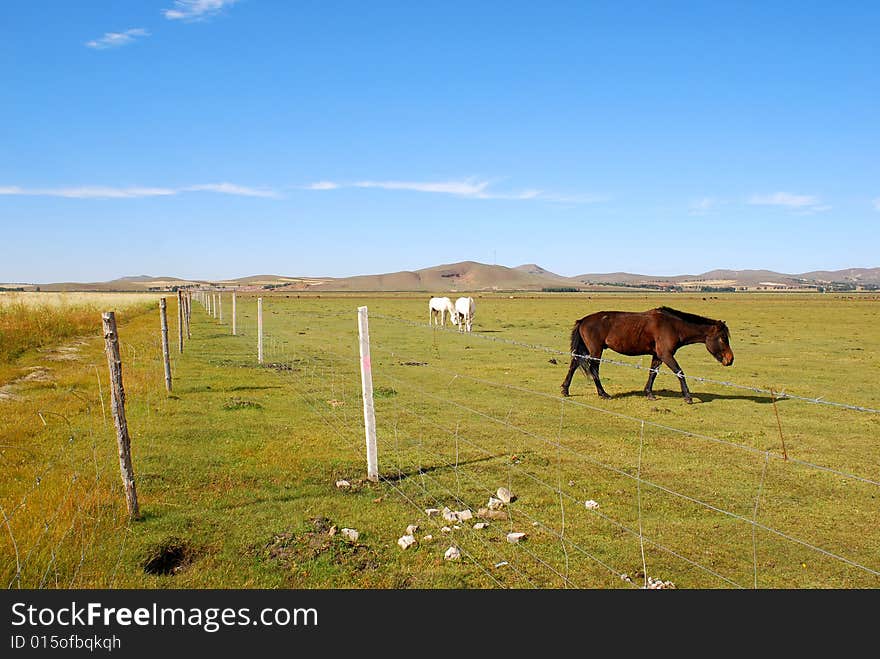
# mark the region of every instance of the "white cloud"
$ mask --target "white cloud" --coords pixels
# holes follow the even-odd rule
[[[716,199],[709,197],[705,197],[692,201],[689,207],[689,213],[693,215],[703,215],[715,209],[719,203]]]
[[[202,184],[176,188],[150,187],[77,186],[50,188],[23,188],[16,186],[0,186],[0,196],[5,195],[55,197],[85,199],[127,199],[177,195],[184,192],[210,192],[243,196],[268,197],[277,198],[278,194],[271,190],[252,188],[229,183],[218,183],[214,184]]]
[[[604,197],[585,195],[565,196],[550,194],[538,189],[526,189],[515,192],[495,192],[489,189],[490,181],[470,179],[434,182],[402,181],[397,180],[385,181],[373,181],[369,180],[346,183],[331,181],[322,181],[309,184],[301,187],[308,190],[332,190],[342,188],[366,188],[446,194],[461,197],[477,199],[512,200],[528,200],[537,199],[565,203],[593,203],[604,200]]]
[[[782,207],[798,212],[798,214],[811,214],[830,210],[832,206],[822,203],[820,199],[812,195],[801,195],[784,192],[776,192],[776,193],[761,195],[754,195],[749,198],[748,203],[752,205],[761,205]]]
[[[489,183],[469,181],[429,182],[376,181],[364,181],[353,183],[354,187],[365,188],[380,188],[390,190],[405,190],[423,192],[442,193],[460,196],[478,196],[483,193]]]
[[[230,183],[217,183],[215,184],[203,184],[190,186],[180,189],[183,191],[204,191],[243,196],[247,196],[271,198],[276,198],[280,195],[271,190],[261,189],[242,186]]]
[[[238,0],[175,0],[173,9],[164,9],[162,12],[165,17],[170,20],[197,20],[205,18],[218,13],[225,7],[233,5]]]
[[[122,32],[107,32],[99,39],[92,40],[85,43],[87,47],[95,49],[106,49],[120,47],[131,43],[140,37],[146,37],[151,35],[146,29],[140,28],[133,28]]]

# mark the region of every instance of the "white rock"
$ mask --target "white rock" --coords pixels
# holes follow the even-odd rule
[[[342,479],[336,481],[335,485],[338,489],[342,489],[347,490],[351,488],[351,484],[349,481]]]
[[[445,560],[451,561],[452,560],[459,560],[461,556],[459,549],[457,547],[451,546],[446,551],[444,555]]]
[[[466,509],[464,510],[456,512],[459,521],[466,521],[472,519],[474,515],[470,509]]]
[[[513,498],[512,493],[508,489],[503,487],[499,487],[496,493],[497,498],[501,500],[503,503],[507,504],[511,502]]]
[[[453,525],[452,529],[458,530],[462,528],[460,525]]]
[[[349,528],[342,528],[340,532],[343,537],[352,542],[356,542],[359,537],[359,533],[357,530]]]
[[[473,528],[477,530],[481,530],[486,528],[490,525],[489,524],[485,522],[478,522],[473,525]]]
[[[446,533],[450,533],[452,530],[452,528],[448,526],[445,526],[441,528],[441,532]]]
[[[458,515],[459,514],[447,507],[443,507],[442,516],[446,521],[454,522],[459,520]]]
[[[493,566],[496,568],[502,567],[508,565],[508,562],[506,561],[502,561],[497,563]]]
[[[407,527],[405,535],[415,535],[419,528],[419,526],[414,524],[412,524]]]
[[[432,542],[433,540],[433,536],[429,534],[424,536],[423,535],[422,542]]]
[[[522,532],[512,532],[507,534],[506,538],[509,543],[517,543],[526,537],[526,534]]]
[[[431,517],[436,516],[440,514],[440,510],[436,508],[428,508],[424,510],[426,511],[425,512],[428,517]]]
[[[504,507],[504,503],[501,499],[494,497],[490,497],[487,506],[489,510],[499,510]]]
[[[403,536],[398,539],[398,545],[404,550],[408,548],[416,543],[416,538],[412,535],[408,534]]]
[[[599,508],[599,504],[595,501],[593,500],[587,500],[585,503],[585,507],[588,509],[594,510]]]

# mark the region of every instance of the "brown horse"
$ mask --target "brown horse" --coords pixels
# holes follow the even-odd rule
[[[725,366],[730,366],[735,358],[729,343],[729,331],[724,321],[715,320],[669,308],[664,306],[643,312],[599,311],[576,321],[571,334],[572,359],[568,373],[561,386],[563,396],[568,396],[570,383],[578,366],[591,375],[600,398],[611,398],[602,386],[599,377],[599,368],[603,350],[607,348],[624,355],[652,355],[651,369],[644,391],[648,399],[655,400],[652,387],[661,363],[666,364],[679,378],[684,399],[688,404],[693,402],[682,371],[673,355],[679,347],[704,342],[708,351]]]

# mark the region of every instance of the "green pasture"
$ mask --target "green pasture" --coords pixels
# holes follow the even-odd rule
[[[231,294],[223,293],[223,322],[193,302],[192,337],[178,353],[176,295],[168,295],[174,391],[165,392],[157,308],[150,304],[124,310],[119,327],[134,468],[143,520],[126,519],[98,314],[92,331],[58,347],[25,350],[0,365],[0,466],[0,584],[5,587],[226,588],[621,588],[644,586],[645,575],[686,588],[869,588],[880,587],[880,447],[880,414],[820,402],[877,410],[880,337],[878,296],[799,294],[477,294],[473,334],[428,326],[427,295],[272,293],[263,296],[264,361],[257,363],[256,295],[237,295],[237,336],[231,334]],[[568,367],[568,338],[575,319],[599,310],[645,310],[661,304],[727,321],[735,364],[724,369],[698,344],[676,353],[697,403],[683,403],[676,378],[664,367],[655,384],[656,402],[641,395],[650,361],[606,352],[600,375],[612,400],[600,400],[591,381],[578,371],[566,400],[558,392]],[[367,481],[356,314],[359,305],[368,307],[380,480]],[[500,486],[515,494],[503,517],[476,531],[473,519],[456,524],[425,513],[427,508],[479,511]],[[396,543],[410,524],[418,524],[417,545],[403,551]],[[443,560],[450,546],[460,548],[460,561]],[[511,530],[528,534],[517,544],[506,542]],[[342,528],[357,529],[357,542],[342,538]],[[769,396],[769,390],[821,401]]]

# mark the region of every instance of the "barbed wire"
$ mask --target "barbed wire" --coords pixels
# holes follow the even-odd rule
[[[597,509],[591,509],[589,512],[625,532],[638,538],[642,538],[658,549],[705,571],[710,574],[735,586],[741,587],[739,584],[716,572],[707,567],[693,561],[636,530],[632,529]],[[509,467],[536,483],[569,499],[580,507],[584,502],[570,494],[543,481],[538,477],[519,467],[511,462]],[[441,425],[423,417],[414,412],[399,405],[399,409],[435,426],[448,434],[453,434]],[[460,439],[488,456],[495,457],[492,453],[477,444],[466,439]],[[626,476],[632,476],[603,463],[594,464]],[[623,575],[595,558],[602,565],[619,576]],[[558,442],[557,449],[561,449],[562,445]],[[487,489],[490,495],[494,494],[491,490]]]
[[[730,511],[726,510],[646,479],[639,479],[626,471],[613,467],[564,445],[493,416],[447,398],[429,393],[423,390],[418,390],[419,394],[454,406],[508,427],[528,436],[552,446],[560,447],[595,465],[669,494],[723,515],[799,544],[812,550],[876,576],[880,576],[880,571],[861,564],[778,530],[749,519]],[[403,384],[411,384],[385,374],[385,377]]]
[[[522,393],[554,400],[558,400],[566,404],[584,408],[599,413],[635,423],[643,423],[651,427],[693,438],[716,443],[757,454],[763,454],[767,451],[709,435],[682,429],[599,407],[557,395],[505,383],[501,383],[454,371],[425,362],[421,362],[427,367],[457,378],[461,378],[489,386],[504,388]],[[816,469],[875,486],[880,486],[880,481],[821,465],[816,464],[771,451],[769,453],[773,458],[812,469]],[[397,358],[412,359],[412,356],[404,355],[392,348],[388,348],[372,340],[371,347],[379,351],[383,351]]]
[[[679,378],[684,377],[691,380],[706,383],[758,393],[779,399],[791,399],[814,404],[831,406],[856,411],[875,414],[880,414],[880,410],[863,406],[824,400],[823,397],[811,397],[792,394],[787,393],[784,388],[778,391],[693,375],[682,376],[675,373],[668,373],[660,368],[653,368],[603,357],[599,358],[570,351],[564,351],[537,344],[532,344],[511,339],[491,336],[478,332],[462,332],[444,327],[438,328],[434,326],[434,330],[460,336],[475,337],[480,339],[512,345],[538,351],[575,358],[585,361],[590,361],[631,368],[661,375]],[[407,324],[414,327],[427,328],[424,324],[407,319],[375,313],[370,313],[370,319],[374,318]]]

